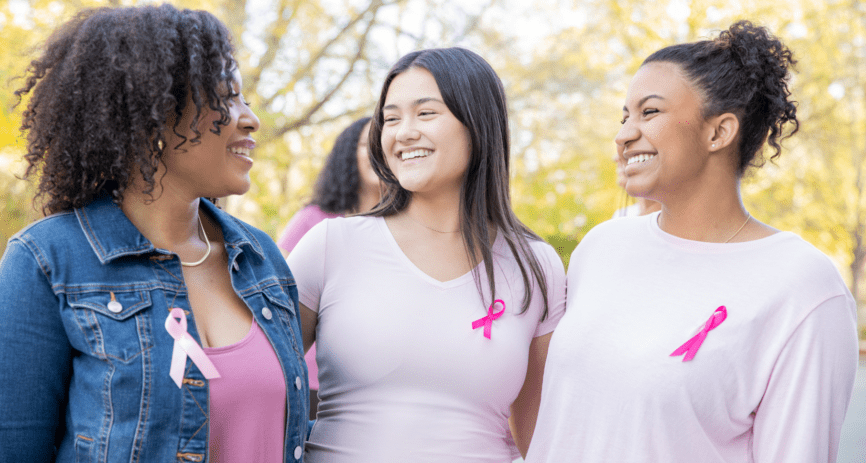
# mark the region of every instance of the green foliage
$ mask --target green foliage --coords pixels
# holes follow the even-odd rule
[[[703,0],[654,3],[635,0],[520,3],[515,0],[492,2],[470,9],[457,0],[331,0],[276,0],[272,2],[210,0],[206,3],[179,1],[175,4],[211,10],[233,29],[247,98],[262,121],[251,192],[226,200],[226,209],[276,236],[291,216],[305,204],[319,169],[338,132],[351,121],[371,111],[382,79],[390,64],[405,52],[424,47],[462,45],[473,49],[489,60],[504,81],[509,98],[512,141],[512,202],[522,221],[552,244],[565,262],[582,236],[624,204],[624,196],[615,184],[612,157],[622,103],[630,78],[646,56],[664,45],[713,36],[737,19],[747,18],[770,28],[790,46],[799,60],[798,71],[791,83],[802,125],[800,132],[786,143],[782,158],[748,174],[743,184],[744,200],[753,215],[772,226],[796,232],[831,256],[863,301],[866,292],[863,266],[866,261],[866,22],[866,7],[856,0],[731,2]],[[17,132],[19,114],[11,109],[15,84],[7,84],[9,77],[23,74],[33,46],[46,37],[50,30],[81,7],[106,3],[86,0],[68,3],[35,0],[29,13],[13,12],[8,1],[0,1],[0,77],[4,86],[0,94],[0,161],[9,167],[25,147]],[[2,222],[4,238],[37,216],[27,204],[27,186],[8,175],[0,176],[0,188],[4,193]],[[524,23],[542,25],[547,33],[530,38]]]

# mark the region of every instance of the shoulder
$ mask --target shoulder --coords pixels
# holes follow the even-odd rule
[[[819,293],[815,296],[824,299],[849,293],[847,288],[837,267],[828,256],[811,244],[792,232],[782,232],[775,245],[767,249],[763,257],[768,269],[773,269],[777,278],[790,282],[792,289],[796,288]]]
[[[529,239],[529,247],[536,258],[545,270],[552,269],[557,270],[555,269],[563,270],[563,265],[561,257],[554,248],[554,247],[545,241],[541,240]]]
[[[20,243],[35,253],[43,252],[50,253],[52,249],[60,250],[65,254],[71,249],[79,249],[83,247],[90,247],[88,240],[76,216],[73,211],[68,211],[51,215],[38,220],[26,226],[11,237],[7,243]]]

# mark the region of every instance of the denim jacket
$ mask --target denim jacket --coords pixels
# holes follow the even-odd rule
[[[188,332],[200,344],[178,257],[166,250],[155,248],[106,196],[83,208],[49,216],[23,229],[10,239],[0,265],[0,462],[208,462],[208,381],[188,357],[181,389],[169,375],[174,340],[164,328],[170,308],[179,307],[187,314]],[[282,367],[286,385],[287,416],[283,455],[286,462],[301,462],[308,423],[308,389],[295,282],[275,243],[266,235],[202,200],[202,205],[222,227],[232,284],[270,341]]]

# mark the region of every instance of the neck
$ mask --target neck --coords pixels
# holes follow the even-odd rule
[[[731,238],[734,233],[740,229],[748,216],[747,212],[742,203],[739,190],[739,183],[736,187],[726,191],[715,191],[712,195],[695,197],[682,201],[662,201],[659,219],[659,226],[666,232],[685,239],[708,242],[725,242]]]
[[[181,254],[179,251],[192,243],[204,244],[200,237],[199,226],[199,198],[184,199],[164,193],[151,200],[150,196],[142,194],[139,189],[128,188],[125,193],[121,206],[122,211],[143,235],[156,247],[170,250]]]
[[[661,205],[659,202],[644,198],[637,198],[637,200],[639,215],[645,215],[661,210]]]
[[[363,186],[359,192],[359,198],[358,209],[354,212],[361,213],[366,212],[372,209],[380,201],[380,195],[378,187],[372,188]]]
[[[459,193],[457,197],[447,197],[441,196],[431,197],[427,197],[419,195],[414,195],[404,213],[408,215],[410,219],[429,229],[435,230],[439,232],[453,232],[461,230],[459,199]],[[461,235],[458,233],[452,233],[455,235]]]

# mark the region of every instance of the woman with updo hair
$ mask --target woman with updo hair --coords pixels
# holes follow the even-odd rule
[[[662,211],[645,216],[604,222],[591,231],[574,251],[569,265],[567,310],[550,342],[539,414],[526,462],[801,463],[834,463],[857,364],[855,303],[833,263],[825,255],[793,233],[778,230],[752,217],[742,204],[739,181],[750,166],[759,166],[765,142],[778,158],[782,139],[797,131],[796,107],[787,84],[794,61],[791,51],[765,29],[741,20],[712,40],[669,46],[650,55],[633,77],[626,96],[621,129],[614,140],[624,162],[628,194],[660,202]]]
[[[302,461],[307,427],[308,396],[295,282],[276,245],[266,234],[222,212],[209,199],[247,192],[258,119],[241,95],[242,84],[227,27],[209,13],[164,6],[84,10],[53,33],[40,57],[31,62],[26,82],[16,95],[29,95],[21,129],[27,134],[27,177],[37,179],[37,197],[48,215],[11,237],[0,265],[0,462],[246,462],[269,463]]]

